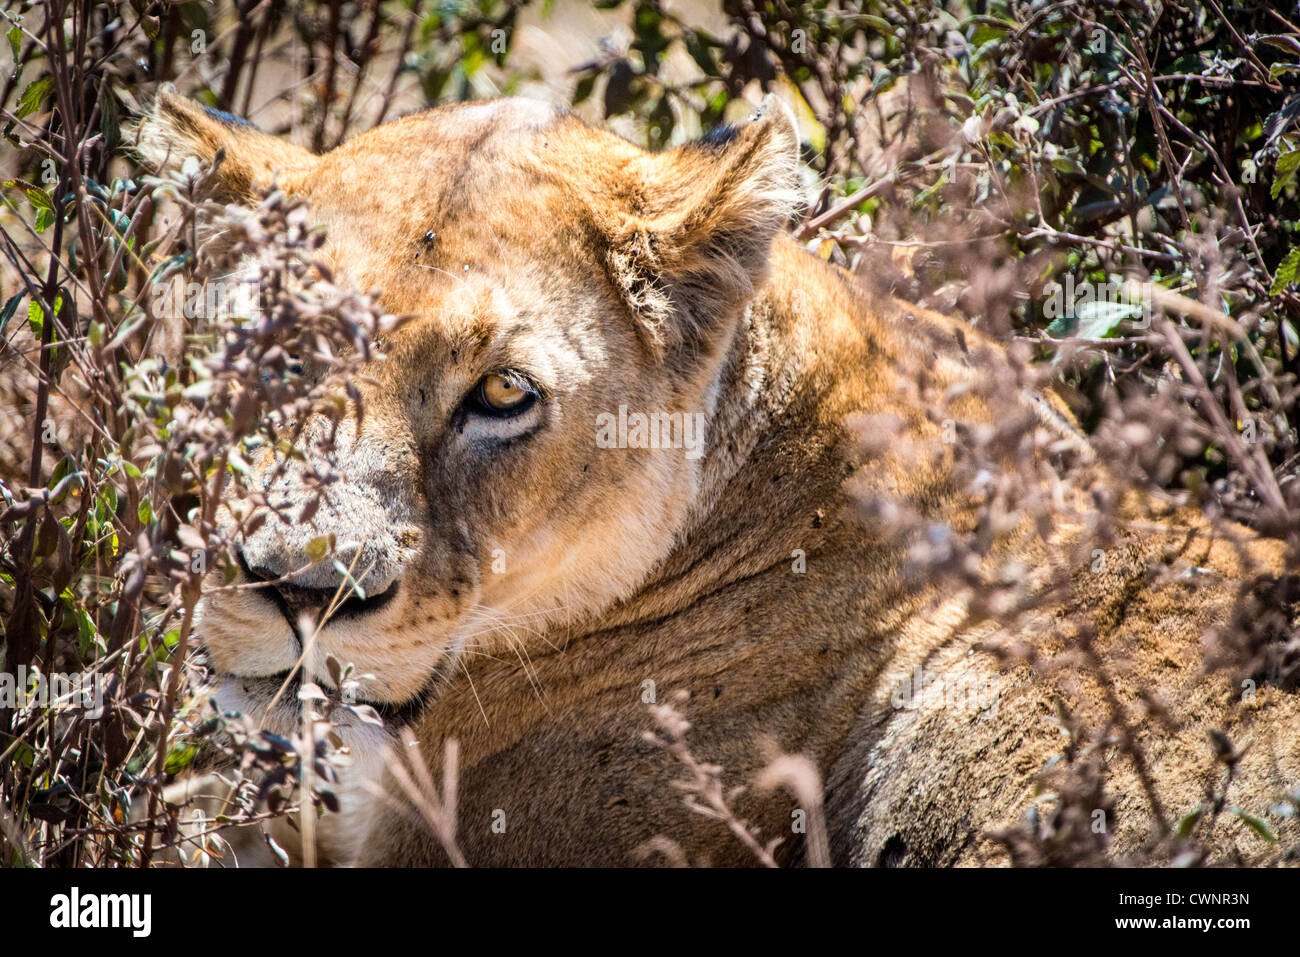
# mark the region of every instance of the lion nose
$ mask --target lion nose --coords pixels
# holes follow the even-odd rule
[[[357,589],[346,583],[334,588],[313,587],[294,584],[273,570],[259,565],[249,565],[241,551],[238,558],[241,568],[249,578],[264,585],[259,591],[269,600],[278,606],[289,623],[295,627],[306,617],[316,626],[327,620],[348,618],[377,611],[391,601],[398,589],[395,581],[380,593],[361,595]]]

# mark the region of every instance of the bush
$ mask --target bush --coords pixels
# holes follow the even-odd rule
[[[0,697],[0,851],[6,864],[145,865],[174,850],[199,861],[222,828],[294,807],[308,777],[314,802],[331,807],[334,752],[326,736],[290,742],[208,714],[192,634],[200,585],[232,581],[229,543],[215,531],[221,507],[249,526],[265,520],[268,504],[245,480],[258,443],[294,444],[275,430],[312,409],[339,416],[350,372],[391,320],[369,299],[334,285],[302,210],[280,195],[243,214],[200,201],[201,169],[179,184],[150,178],[132,159],[130,123],[154,83],[168,80],[210,107],[248,115],[319,150],[409,108],[537,86],[544,65],[519,50],[526,29],[567,29],[578,18],[566,4],[374,2],[14,3],[4,14],[11,65],[0,92],[5,137],[0,284],[0,599],[4,673],[81,676],[104,710],[21,707]],[[1300,30],[1266,0],[1011,2],[723,1],[721,6],[606,0],[602,23],[622,25],[565,72],[559,97],[656,149],[745,114],[758,91],[777,90],[796,106],[805,138],[808,208],[792,230],[816,252],[919,303],[954,313],[1015,347],[1060,389],[1131,485],[1297,544],[1296,413],[1300,165]],[[1270,635],[1255,641],[1246,621],[1224,652],[1230,663],[1294,682],[1298,659],[1289,592],[1252,594]],[[223,811],[183,827],[162,789],[203,755],[202,742],[236,760]],[[254,319],[203,295],[251,255],[265,295]],[[294,364],[303,355],[333,370],[323,385],[308,388]]]

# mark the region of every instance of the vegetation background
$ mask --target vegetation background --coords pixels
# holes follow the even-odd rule
[[[547,98],[652,149],[674,145],[748,113],[762,92],[775,91],[795,107],[803,135],[807,208],[791,230],[816,253],[922,304],[954,313],[1009,344],[1065,395],[1123,482],[1290,543],[1300,542],[1295,389],[1300,368],[1300,11],[1268,0],[813,0],[603,0],[591,7],[567,0],[217,0],[213,2],[6,0],[0,54],[0,450],[0,670],[98,674],[107,684],[106,712],[0,706],[0,862],[16,866],[212,863],[224,827],[293,809],[306,789],[328,811],[338,754],[327,733],[289,741],[208,712],[192,632],[199,589],[231,582],[214,515],[223,501],[253,524],[267,506],[245,482],[247,449],[304,408],[336,408],[349,372],[387,318],[361,293],[329,283],[294,291],[319,242],[292,201],[276,196],[243,220],[203,200],[197,174],[184,184],[155,180],[132,159],[130,121],[164,80],[205,104],[322,151],[384,120],[443,102],[516,93]],[[1294,688],[1300,675],[1292,577],[1243,594],[1243,620],[1222,645],[1217,664]],[[225,275],[246,254],[258,259],[267,291],[256,320],[203,308],[161,309],[167,297]],[[163,800],[164,792],[209,747],[233,759],[228,812],[207,816]],[[1137,283],[1117,302],[1053,306],[1053,284]],[[1066,843],[1007,843],[1017,863],[1078,861]],[[318,387],[297,377],[293,356],[310,353],[335,371]],[[224,248],[204,245],[202,223],[217,219],[235,232]],[[1264,841],[1278,839],[1263,816],[1241,812]],[[1294,817],[1299,791],[1268,813]]]

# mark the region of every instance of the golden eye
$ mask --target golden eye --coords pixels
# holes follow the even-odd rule
[[[482,379],[476,391],[478,402],[482,410],[489,414],[506,415],[522,412],[534,402],[538,395],[515,377],[501,374],[490,374]]]

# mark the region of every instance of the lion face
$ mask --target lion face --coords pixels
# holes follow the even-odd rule
[[[771,239],[790,214],[798,142],[788,110],[771,100],[746,124],[657,156],[540,104],[511,100],[442,108],[385,125],[319,158],[164,92],[142,129],[141,152],[163,167],[225,151],[215,187],[230,202],[251,202],[272,183],[309,201],[312,216],[327,228],[324,261],[407,322],[379,344],[383,353],[356,382],[361,414],[344,418],[331,449],[323,446],[326,423],[309,423],[301,443],[307,461],[284,466],[269,449],[255,467],[272,504],[296,506],[313,498],[311,471],[337,475],[310,521],[293,525],[272,517],[238,543],[242,587],[209,589],[200,608],[199,630],[230,706],[256,712],[302,658],[303,676],[328,685],[327,657],[355,666],[360,699],[398,709],[427,700],[463,653],[525,658],[531,640],[555,641],[565,627],[589,622],[637,590],[691,520],[699,480],[720,437],[712,420],[720,374],[755,287],[764,278]],[[332,535],[333,555],[313,563],[311,542]]]

